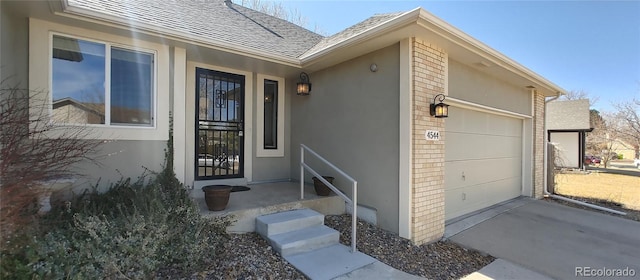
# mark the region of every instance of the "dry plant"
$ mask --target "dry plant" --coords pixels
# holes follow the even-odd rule
[[[547,189],[550,193],[555,194],[555,187],[557,183],[558,176],[556,175],[563,173],[563,166],[567,166],[564,160],[560,155],[560,148],[553,143],[547,143],[547,151],[548,155],[547,164],[548,175],[547,180]]]
[[[98,140],[86,140],[96,137],[90,137],[91,129],[85,125],[64,125],[56,124],[51,121],[51,103],[42,92],[33,91],[9,86],[3,81],[0,85],[0,235],[0,241],[11,235],[14,231],[27,223],[31,222],[38,207],[37,202],[44,182],[73,176],[72,166],[82,161],[97,163],[97,159],[91,156],[102,142]]]

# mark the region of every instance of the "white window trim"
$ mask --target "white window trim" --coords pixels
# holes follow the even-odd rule
[[[285,113],[285,93],[284,89],[285,85],[285,79],[281,77],[270,76],[261,74],[257,74],[257,99],[256,103],[257,107],[256,126],[256,157],[284,157],[284,137]],[[265,80],[269,80],[276,81],[278,84],[277,101],[278,99],[277,110],[277,149],[264,149],[264,84]]]
[[[129,50],[136,50],[154,54],[154,78],[152,108],[152,126],[108,124],[59,124],[60,127],[75,127],[82,126],[91,132],[84,135],[84,139],[142,140],[167,140],[169,125],[169,47],[164,45],[116,35],[30,18],[29,41],[29,87],[31,91],[36,92],[38,99],[51,101],[52,75],[52,39],[54,34],[73,38],[102,43],[109,46],[122,47]]]
[[[105,102],[105,124],[88,124],[66,123],[58,123],[62,126],[79,125],[83,125],[99,127],[120,127],[125,128],[134,127],[142,129],[152,129],[156,127],[157,111],[155,107],[157,106],[157,67],[156,63],[157,59],[157,51],[151,49],[147,49],[136,46],[131,46],[99,40],[95,40],[90,38],[57,32],[50,32],[49,38],[50,46],[50,53],[49,57],[50,61],[50,73],[53,73],[53,63],[52,59],[53,53],[53,37],[56,36],[81,40],[94,43],[105,45],[105,84],[104,86],[105,94],[104,98]],[[152,107],[151,110],[151,125],[141,124],[113,124],[111,121],[111,62],[111,51],[114,47],[129,51],[140,52],[153,55],[153,84],[151,100]],[[51,75],[49,78],[49,88],[52,88],[53,81]],[[49,102],[53,105],[53,97],[49,94]],[[52,116],[52,108],[49,108],[49,115]]]

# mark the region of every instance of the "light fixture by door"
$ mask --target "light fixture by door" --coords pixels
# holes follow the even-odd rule
[[[312,83],[311,85],[310,80],[308,74],[304,72],[301,72],[300,76],[300,80],[297,84],[297,95],[308,95],[310,94]]]

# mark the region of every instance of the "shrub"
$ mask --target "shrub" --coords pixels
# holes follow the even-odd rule
[[[221,248],[222,242],[227,239],[226,228],[231,222],[228,217],[222,217],[210,220],[201,217],[198,208],[190,198],[186,189],[177,179],[172,169],[172,135],[171,132],[165,155],[164,169],[153,177],[144,174],[136,180],[122,179],[104,193],[97,192],[97,187],[74,198],[63,208],[57,207],[42,217],[38,225],[22,232],[0,251],[1,278],[24,279],[140,279],[153,278],[159,271],[170,270],[174,272],[188,273],[205,269]]]
[[[40,97],[40,92],[21,89],[16,86],[8,86],[5,79],[0,84],[0,197],[0,242],[4,243],[14,234],[13,230],[18,230],[32,223],[37,209],[37,201],[40,195],[42,182],[76,175],[71,167],[81,162],[86,163],[97,163],[96,158],[92,155],[103,142],[95,140],[85,140],[91,131],[85,126],[78,125],[70,126],[60,126],[50,121],[51,100]]]
[[[198,209],[191,201],[186,190],[179,185],[164,185],[158,180],[146,181],[142,178],[134,182],[124,178],[105,193],[90,192],[75,198],[68,209],[56,209],[43,218],[42,230],[47,233],[34,240],[32,255],[25,256],[37,277],[49,279],[71,278],[76,279],[119,278],[142,279],[151,277],[159,270],[168,268],[180,271],[187,272],[205,268],[227,236],[225,230],[230,222],[227,218],[208,220],[201,217]]]

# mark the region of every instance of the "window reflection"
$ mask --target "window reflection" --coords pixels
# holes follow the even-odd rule
[[[153,56],[149,54],[121,49],[116,48],[112,48],[111,53],[111,123],[130,124],[151,124],[151,110],[153,82]]]
[[[53,36],[52,83],[53,118],[55,122],[70,123],[105,124],[105,119],[105,46],[101,44],[57,36]]]
[[[264,149],[277,149],[277,114],[278,102],[277,98],[278,86],[278,81],[266,80],[264,82]]]
[[[101,124],[136,125],[152,125],[154,81],[154,54],[114,47],[104,44],[77,39],[53,35],[52,80],[53,121],[61,123]],[[107,62],[105,54],[109,50],[111,59]],[[107,83],[111,86],[109,92],[104,88]],[[109,97],[110,108],[107,108],[106,97]],[[107,65],[112,70],[106,75]],[[109,115],[104,114],[109,111]]]

